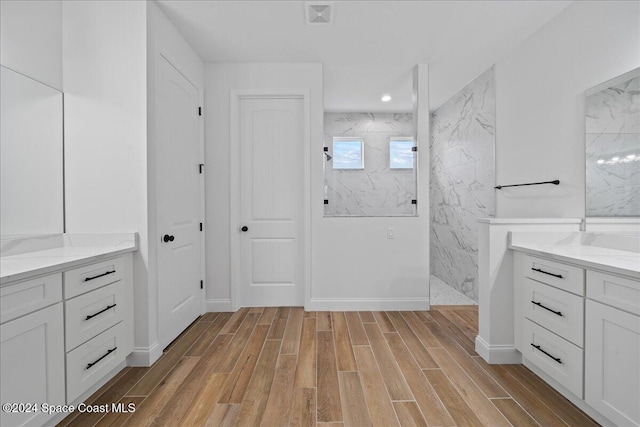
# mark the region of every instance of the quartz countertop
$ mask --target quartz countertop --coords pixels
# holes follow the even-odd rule
[[[572,264],[582,267],[627,276],[640,281],[640,236],[582,232],[548,232],[509,232],[509,248],[534,255]]]
[[[479,223],[492,224],[582,224],[582,218],[497,218],[491,217],[489,218],[480,218],[477,220]]]
[[[137,233],[106,233],[104,234],[65,234],[2,240],[2,257],[0,257],[0,285],[22,280],[32,277],[67,270],[87,263],[96,262],[130,252],[138,250]],[[29,251],[22,251],[20,247],[28,247]]]

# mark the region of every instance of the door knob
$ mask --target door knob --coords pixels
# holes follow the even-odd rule
[[[248,231],[248,227],[246,226],[242,226],[241,230],[242,232],[246,232]]]
[[[166,242],[170,242],[174,241],[174,237],[175,236],[166,234],[163,236],[163,240],[166,244]]]

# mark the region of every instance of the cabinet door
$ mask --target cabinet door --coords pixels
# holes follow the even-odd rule
[[[46,403],[60,405],[65,403],[64,355],[63,314],[62,302],[55,305],[3,324],[0,328],[0,391],[2,403],[23,403],[38,404]],[[41,425],[49,416],[41,412],[31,413],[8,413],[0,412],[0,426]]]
[[[586,312],[585,357],[585,398],[586,402],[617,425],[624,426],[640,426],[640,317],[587,299]]]

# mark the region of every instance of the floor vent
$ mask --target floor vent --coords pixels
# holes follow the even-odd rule
[[[310,25],[332,25],[333,21],[334,2],[305,2],[306,19],[306,23]]]

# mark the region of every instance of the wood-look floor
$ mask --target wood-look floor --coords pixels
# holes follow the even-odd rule
[[[203,316],[169,346],[162,357],[150,368],[126,368],[86,401],[92,404],[120,402],[137,404],[134,414],[71,414],[59,425],[72,426],[142,425],[229,426],[418,426],[595,426],[595,422],[521,365],[489,365],[473,351],[477,330],[477,306],[436,306],[427,312],[304,312],[302,308],[244,308],[235,313],[209,313]]]

